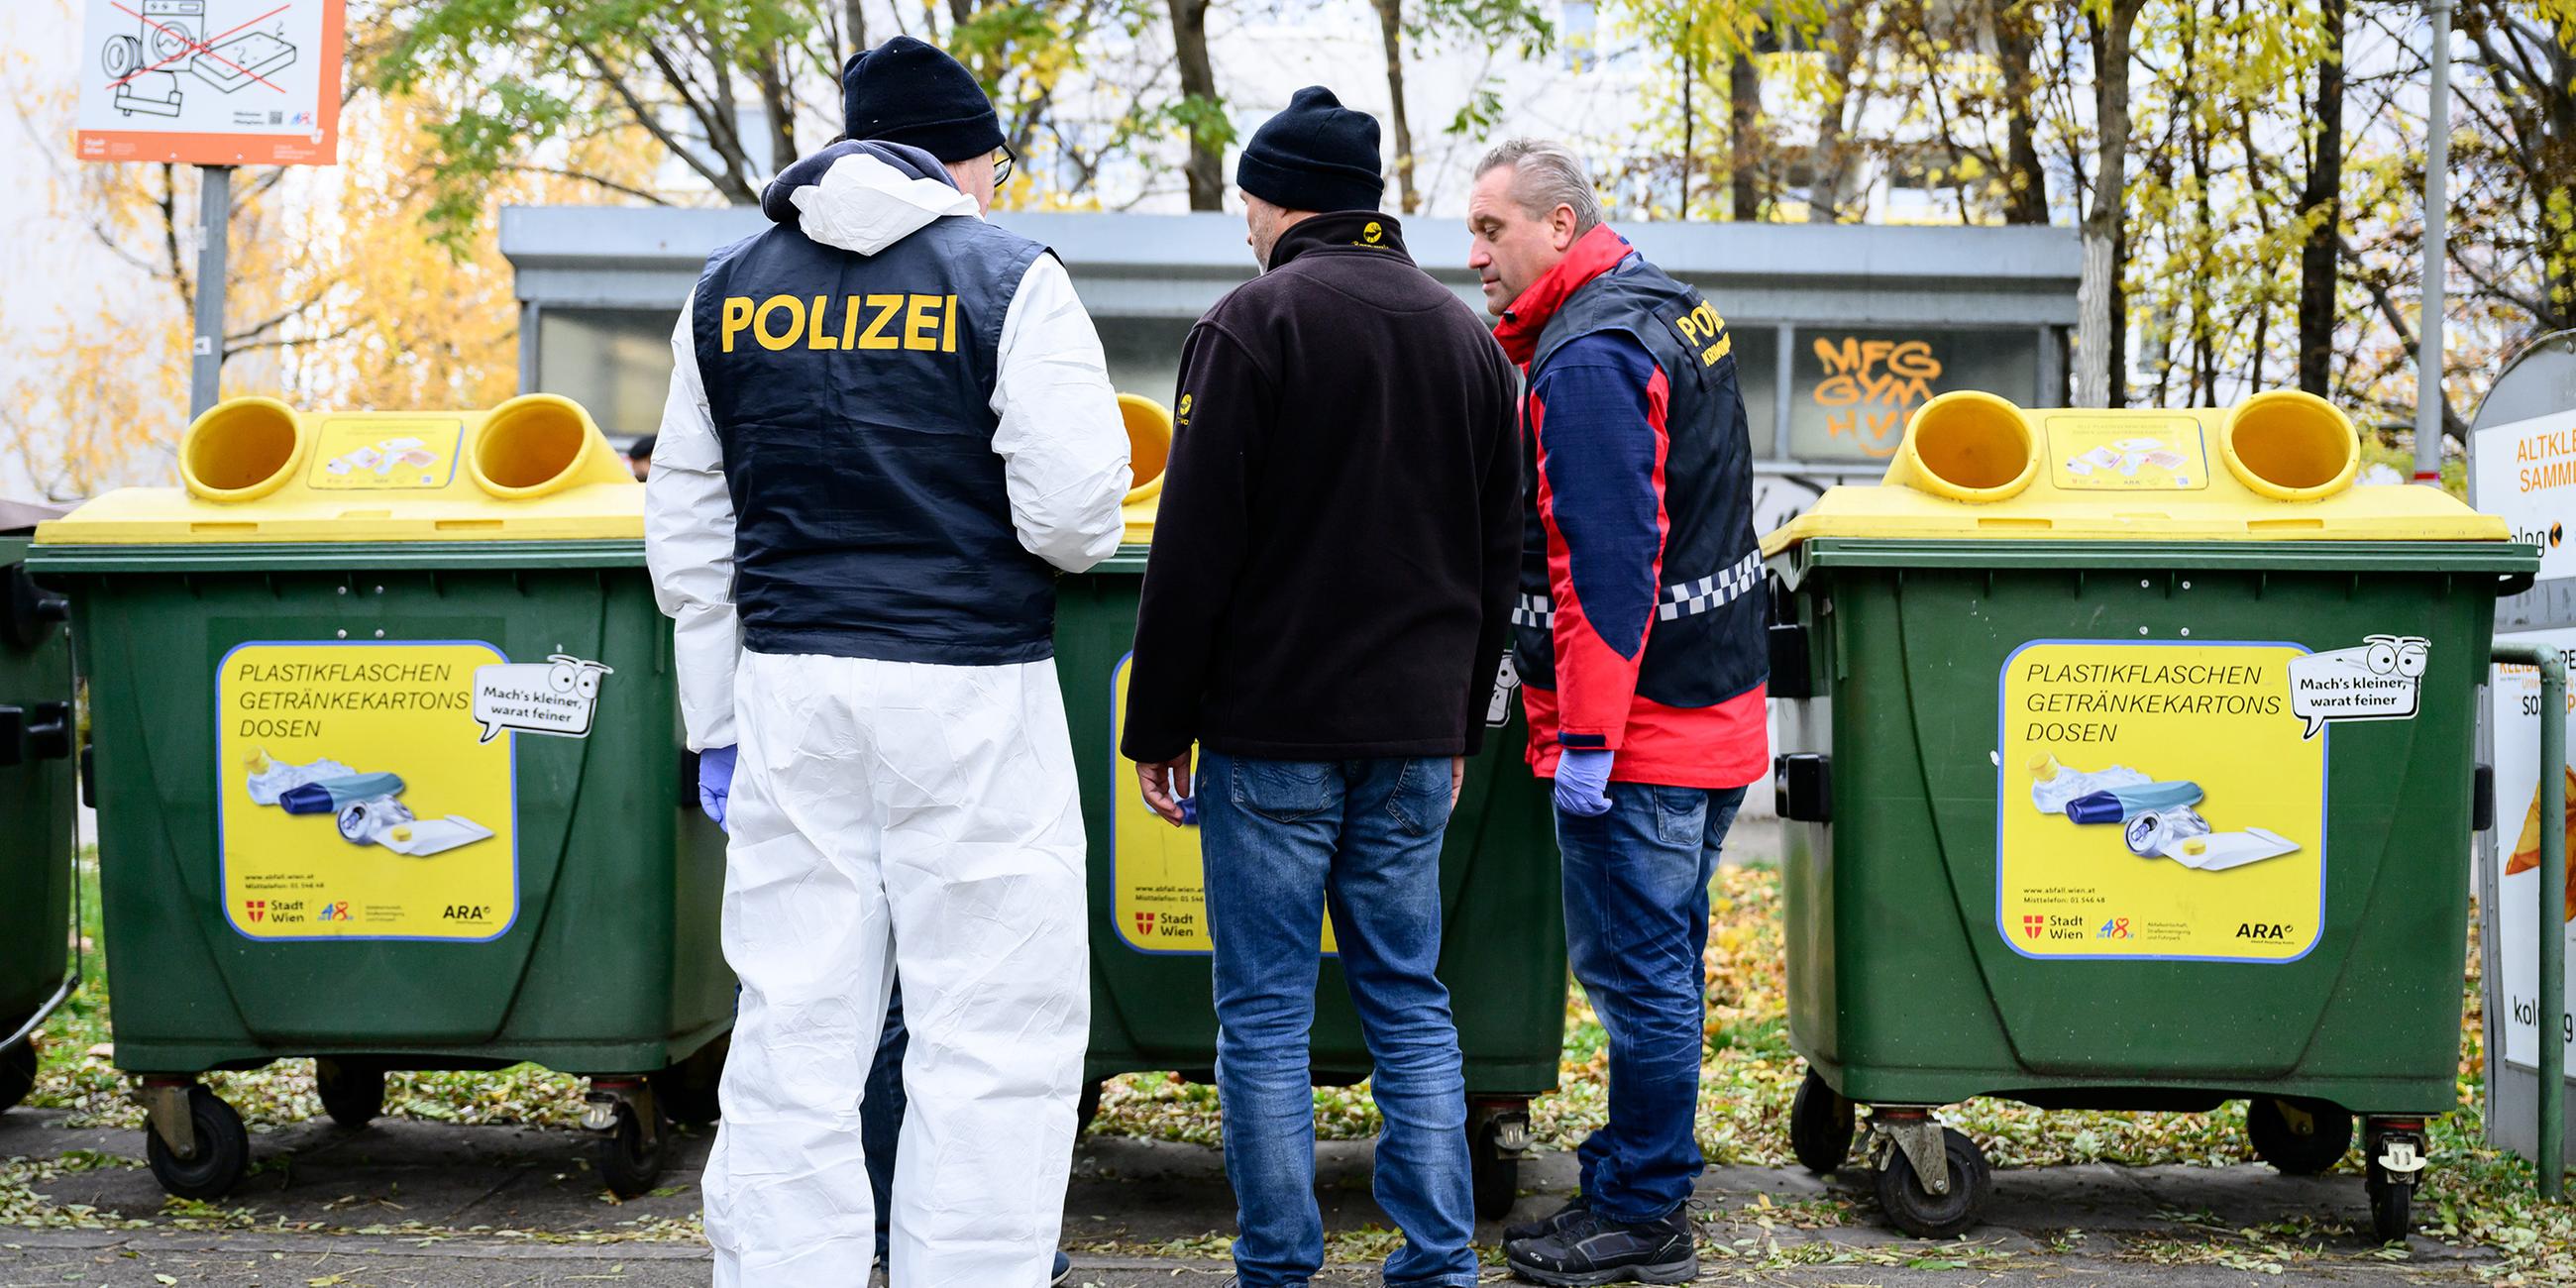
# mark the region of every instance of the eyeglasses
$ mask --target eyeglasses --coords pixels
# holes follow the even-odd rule
[[[1008,145],[1004,144],[999,148],[994,164],[994,182],[997,187],[1008,181],[1014,171],[1017,159],[1016,155]]]

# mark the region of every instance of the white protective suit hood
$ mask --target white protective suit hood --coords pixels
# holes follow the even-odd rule
[[[792,223],[814,241],[864,255],[875,255],[942,217],[979,215],[975,199],[957,189],[936,157],[914,146],[869,141],[843,141],[803,159],[781,172],[764,191],[761,208],[775,222]]]

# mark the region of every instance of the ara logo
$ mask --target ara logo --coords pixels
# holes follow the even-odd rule
[[[2023,920],[2023,926],[2026,937],[2035,939],[2041,935],[2046,925],[2046,918],[2041,915],[2026,915]]]
[[[2272,942],[2287,942],[2292,929],[2291,923],[2241,923],[2235,932],[2235,938]]]
[[[490,920],[491,908],[487,905],[445,905],[442,912],[442,917],[449,920],[480,921]]]
[[[1139,938],[1149,938],[1153,936],[1157,915],[1149,910],[1133,914]]]

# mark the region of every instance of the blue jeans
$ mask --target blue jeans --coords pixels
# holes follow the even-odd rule
[[[861,1143],[874,1202],[876,1258],[882,1263],[888,1258],[891,1192],[899,1138],[907,1103],[903,1082],[903,1064],[908,1042],[899,983],[890,988],[888,1012],[864,1087],[860,1116]]]
[[[1374,1198],[1408,1239],[1384,1266],[1387,1286],[1473,1285],[1477,1274],[1461,1057],[1447,990],[1435,974],[1442,939],[1438,858],[1450,808],[1448,758],[1289,762],[1207,754],[1197,784],[1219,1024],[1217,1075],[1227,1168],[1238,1202],[1237,1270],[1244,1288],[1289,1288],[1307,1283],[1324,1265],[1322,1225],[1314,1190],[1314,1133],[1309,1041],[1319,969],[1321,921],[1328,905],[1353,1004],[1374,1064],[1372,1091],[1385,1123],[1375,1151]]]
[[[1710,911],[1708,891],[1726,835],[1746,792],[1742,787],[1715,790],[1613,782],[1611,811],[1594,819],[1557,814],[1570,964],[1608,1036],[1608,1117],[1578,1149],[1582,1191],[1594,1209],[1613,1221],[1635,1224],[1663,1218],[1686,1202],[1705,1162],[1693,1134],[1706,1021],[1704,960]]]

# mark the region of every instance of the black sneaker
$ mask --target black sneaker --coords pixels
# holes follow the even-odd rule
[[[1571,1197],[1556,1212],[1535,1221],[1517,1223],[1503,1227],[1502,1238],[1506,1244],[1545,1236],[1553,1233],[1575,1215],[1587,1210],[1587,1198],[1583,1193],[1578,1193]]]
[[[1677,1284],[1695,1280],[1698,1270],[1694,1234],[1687,1206],[1655,1221],[1636,1225],[1617,1223],[1587,1209],[1565,1219],[1555,1231],[1540,1237],[1505,1243],[1505,1254],[1512,1272],[1528,1280],[1555,1288],[1580,1288],[1625,1282]]]
[[[1051,1288],[1061,1288],[1068,1283],[1072,1272],[1072,1264],[1068,1256],[1059,1250],[1054,1257],[1050,1282]]]

